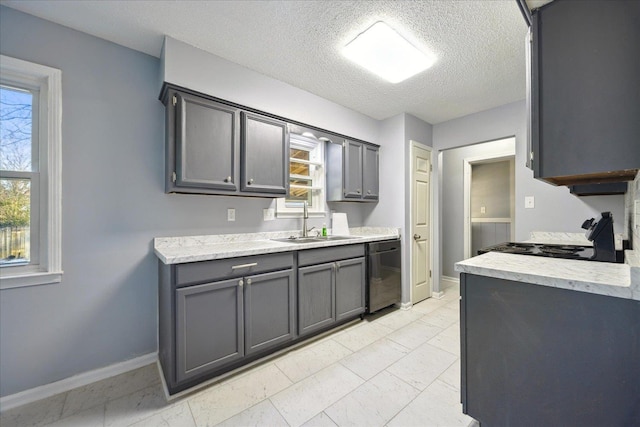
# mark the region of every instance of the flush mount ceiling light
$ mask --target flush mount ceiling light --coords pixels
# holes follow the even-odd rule
[[[398,83],[432,66],[436,59],[434,55],[421,52],[395,31],[383,22],[379,21],[360,34],[343,48],[343,54],[352,61],[392,83]]]

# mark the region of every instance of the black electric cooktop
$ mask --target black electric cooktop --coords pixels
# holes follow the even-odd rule
[[[478,255],[488,252],[500,252],[504,253],[528,255],[556,258],[583,260],[592,260],[594,253],[594,248],[591,246],[552,244],[506,242],[484,248],[478,251]]]

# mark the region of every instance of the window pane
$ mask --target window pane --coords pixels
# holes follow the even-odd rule
[[[309,164],[298,163],[294,161],[290,161],[290,174],[295,175],[302,175],[309,176]],[[298,149],[290,149],[290,157],[293,159],[299,159],[309,161],[309,151]]]
[[[290,192],[289,196],[286,200],[287,203],[291,202],[296,203],[300,203],[306,200],[308,202],[308,206],[312,208],[312,191],[308,188],[297,188],[297,186],[302,186],[309,187],[313,184],[311,180],[301,179],[295,179],[291,178],[290,181]]]
[[[5,86],[0,86],[0,169],[15,171],[32,171],[32,120],[33,96],[31,92]]]
[[[30,257],[30,180],[26,179],[0,179],[0,266],[21,265],[29,263]]]

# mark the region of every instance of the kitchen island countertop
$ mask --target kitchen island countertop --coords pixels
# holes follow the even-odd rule
[[[378,241],[399,238],[400,234],[399,228],[380,227],[358,227],[350,229],[348,238],[341,240],[313,241],[302,243],[290,243],[271,240],[286,238],[292,235],[298,235],[300,231],[270,232],[174,237],[160,237],[154,239],[154,252],[164,264],[174,264],[273,253],[294,251],[308,249]]]
[[[560,259],[493,252],[490,252],[456,263],[455,271],[540,285],[628,299],[640,300],[640,282],[631,279],[631,265],[591,261]]]

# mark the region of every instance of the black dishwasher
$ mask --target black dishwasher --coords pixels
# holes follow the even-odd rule
[[[401,242],[399,238],[395,240],[391,240],[367,244],[368,267],[367,276],[367,313],[372,313],[393,304],[400,303],[401,299]]]

